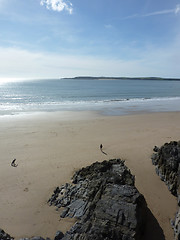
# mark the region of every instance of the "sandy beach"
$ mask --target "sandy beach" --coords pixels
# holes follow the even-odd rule
[[[166,186],[155,173],[155,168],[151,162],[151,155],[155,145],[160,146],[167,142],[174,140],[180,140],[180,112],[162,113],[147,113],[135,115],[119,116],[104,116],[91,112],[60,112],[58,113],[46,113],[9,116],[0,116],[0,150],[1,154],[0,163],[0,227],[17,239],[21,237],[41,236],[53,238],[57,230],[61,230],[65,232],[74,223],[74,219],[68,219],[60,220],[58,211],[53,207],[48,207],[47,200],[51,195],[55,187],[70,181],[72,176],[75,171],[96,161],[102,161],[106,159],[119,158],[124,159],[127,166],[136,177],[136,187],[144,196],[152,214],[162,229],[166,240],[173,240],[173,231],[170,225],[170,219],[174,217],[177,206],[177,199],[171,195]],[[18,167],[14,168],[10,165],[13,158],[17,158]],[[99,148],[99,144],[103,144],[106,155],[102,154]]]

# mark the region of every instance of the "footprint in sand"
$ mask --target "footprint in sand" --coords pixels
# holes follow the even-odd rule
[[[24,190],[24,192],[28,192],[30,190],[26,187]]]

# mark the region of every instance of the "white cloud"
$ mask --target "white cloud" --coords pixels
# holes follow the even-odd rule
[[[44,4],[48,10],[51,10],[60,12],[64,10],[68,11],[71,15],[73,11],[72,3],[66,0],[41,0],[40,3],[43,7]]]
[[[147,17],[159,15],[172,14],[170,13],[179,14],[180,12],[180,4],[177,4],[175,8],[173,9],[169,9],[157,11],[152,12],[140,15],[141,14],[134,14],[123,18],[124,20],[129,19],[144,17]]]
[[[177,4],[176,8],[175,9],[175,14],[176,14],[180,13],[180,4]]]
[[[173,13],[177,14],[180,13],[180,4],[177,4],[175,8],[173,9],[169,9],[165,10],[157,11],[143,15],[144,16],[146,17],[155,15],[159,15]]]
[[[55,54],[44,52],[31,52],[26,50],[14,48],[4,48],[0,47],[0,78],[29,78],[33,79],[42,78],[47,78],[70,77],[82,75],[105,76],[150,76],[173,77],[180,77],[179,60],[180,62],[180,45],[177,40],[177,44],[174,44],[168,48],[162,49],[150,48],[140,53],[138,59],[125,60],[124,58],[114,59],[109,57],[105,58],[93,56],[85,56],[65,55]]]
[[[173,9],[168,9],[170,10],[165,10],[157,11],[149,13],[142,15],[144,17],[152,16],[157,15],[162,15],[172,13],[176,10]]]

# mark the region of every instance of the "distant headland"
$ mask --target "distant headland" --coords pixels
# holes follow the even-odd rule
[[[180,78],[169,78],[153,77],[102,77],[104,76],[100,77],[86,76],[76,76],[78,77],[66,78],[61,78],[61,79],[82,80],[156,80],[165,81],[163,80],[168,81],[180,81]]]

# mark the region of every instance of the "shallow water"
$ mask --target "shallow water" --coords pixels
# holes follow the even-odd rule
[[[136,112],[146,111],[151,112],[174,111],[180,111],[180,81],[147,80],[108,80],[66,79],[50,79],[48,80],[41,80],[14,82],[5,83],[0,85],[0,115],[18,114],[26,112],[57,111],[76,110],[74,111],[85,110],[91,110],[100,111],[105,114],[112,115],[117,115],[130,114]]]

